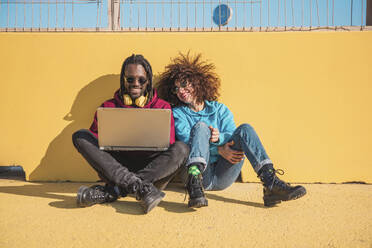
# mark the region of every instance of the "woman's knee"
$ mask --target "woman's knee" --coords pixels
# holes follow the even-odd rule
[[[210,134],[210,130],[207,124],[203,122],[200,121],[198,122],[193,126],[191,131],[191,135],[196,135],[194,134],[201,135],[206,135],[209,139]]]
[[[255,133],[255,131],[253,127],[249,124],[245,123],[246,124],[241,124],[237,129],[238,132],[242,134],[249,134],[247,135],[254,133]]]
[[[204,122],[200,121],[196,123],[193,127],[193,129],[200,129],[209,130],[209,128],[207,124]]]

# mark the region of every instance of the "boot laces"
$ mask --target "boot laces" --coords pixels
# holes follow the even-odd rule
[[[272,175],[273,177],[272,183],[270,187],[268,188],[272,189],[274,185],[278,186],[279,188],[286,189],[290,187],[290,184],[288,183],[286,183],[277,177],[276,174],[283,175],[284,175],[284,171],[281,169],[276,169],[278,170],[274,170]]]
[[[95,201],[102,201],[106,200],[106,193],[101,191],[100,189],[96,188],[95,187],[91,193],[91,199]]]
[[[135,184],[133,188],[133,191],[136,192],[136,200],[141,200],[147,193],[151,192],[151,184],[147,183],[137,183],[139,184]]]
[[[285,174],[284,170],[280,169],[278,169],[274,170],[275,175],[276,174],[283,175]]]
[[[184,201],[185,201],[188,194],[191,193],[191,195],[194,191],[198,191],[198,190],[202,191],[204,190],[203,186],[201,182],[202,178],[202,176],[200,173],[198,176],[194,176],[190,174],[189,177],[189,178],[185,186],[185,194]]]

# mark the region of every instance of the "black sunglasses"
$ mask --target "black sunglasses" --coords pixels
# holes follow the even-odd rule
[[[143,85],[149,80],[144,77],[139,77],[138,79],[137,77],[138,82],[142,85]],[[134,83],[136,79],[136,78],[134,77],[126,77],[125,80],[130,84]]]
[[[180,89],[182,88],[186,88],[190,86],[191,85],[190,83],[186,81],[182,81],[180,84],[180,87],[175,86],[173,87],[171,92],[174,94],[177,94]]]

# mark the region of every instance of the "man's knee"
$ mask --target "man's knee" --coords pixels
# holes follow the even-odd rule
[[[92,135],[89,130],[85,129],[81,129],[73,133],[72,137],[72,141],[76,149],[79,149],[83,140],[89,140],[93,139]]]
[[[174,148],[174,153],[181,158],[185,158],[188,157],[190,150],[189,146],[184,143],[181,141],[177,141],[173,144]]]

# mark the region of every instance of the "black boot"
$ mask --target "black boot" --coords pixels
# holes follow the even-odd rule
[[[78,191],[77,196],[77,204],[80,208],[81,207],[91,206],[95,204],[106,203],[115,201],[119,198],[117,194],[112,186],[106,184],[105,186],[100,185],[96,185],[89,187],[85,186],[81,186]]]
[[[264,201],[264,205],[269,207],[279,203],[282,201],[294,200],[303,196],[306,194],[306,190],[303,186],[297,185],[299,186],[290,186],[290,184],[283,181],[279,179],[276,175],[276,173],[283,175],[285,171],[278,169],[280,170],[274,170],[273,166],[271,165],[266,165],[260,170],[259,175],[264,187],[263,191],[264,195],[263,199]]]
[[[188,207],[191,208],[208,206],[208,201],[205,196],[204,194],[202,182],[202,176],[200,173],[197,177],[189,173],[186,186],[189,196]]]
[[[151,183],[147,183],[140,181],[137,182],[129,186],[129,188],[128,192],[135,194],[137,200],[140,201],[140,204],[143,208],[145,213],[146,213],[150,212],[153,208],[157,206],[165,195],[165,193],[159,190]]]

